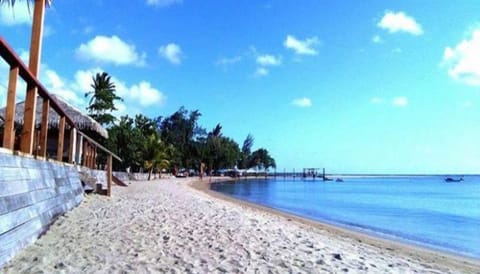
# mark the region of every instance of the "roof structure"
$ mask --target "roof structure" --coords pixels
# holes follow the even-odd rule
[[[108,139],[108,134],[107,130],[100,125],[97,121],[90,117],[77,108],[71,105],[62,99],[58,96],[52,95],[53,99],[59,104],[70,117],[73,121],[78,129],[83,130],[91,130],[97,132],[101,136]],[[23,125],[24,111],[25,102],[23,101],[16,104],[15,111],[15,122]],[[58,128],[59,124],[59,116],[54,109],[50,108],[49,115],[49,128]],[[41,125],[42,109],[43,100],[40,96],[37,97],[36,116],[36,123],[35,123],[37,127]],[[0,125],[3,125],[4,115],[5,115],[6,107],[0,108]]]

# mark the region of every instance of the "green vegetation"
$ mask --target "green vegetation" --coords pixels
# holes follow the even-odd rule
[[[190,111],[182,107],[170,116],[164,117],[149,118],[143,115],[139,114],[132,118],[127,115],[123,116],[117,121],[111,113],[115,108],[114,102],[122,99],[115,95],[115,87],[107,73],[99,73],[93,78],[92,91],[84,95],[92,95],[87,109],[90,116],[108,127],[109,139],[105,140],[98,140],[114,153],[123,159],[123,162],[113,161],[113,170],[124,170],[128,168],[133,172],[148,171],[150,176],[155,171],[165,170],[173,172],[181,168],[198,171],[203,163],[207,172],[223,169],[237,167],[242,169],[254,167],[267,170],[272,167],[276,167],[275,160],[271,157],[266,149],[262,148],[255,151],[251,151],[254,141],[253,136],[249,134],[246,138],[241,149],[233,139],[222,135],[222,127],[219,123],[209,132],[197,123],[202,114],[197,110]]]
[[[95,77],[92,78],[93,82],[91,85],[93,91],[85,93],[85,97],[91,96],[87,110],[90,116],[102,125],[107,126],[113,123],[117,119],[111,113],[112,111],[117,110],[115,106],[115,100],[122,100],[122,98],[116,95],[115,85],[111,81],[111,77],[105,72],[102,73],[97,73]]]

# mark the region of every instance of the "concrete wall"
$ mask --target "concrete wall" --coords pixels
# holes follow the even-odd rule
[[[10,259],[17,252],[35,241],[48,227],[56,218],[80,204],[83,199],[83,190],[77,170],[73,166],[56,162],[49,162],[26,157],[15,156],[10,153],[0,150],[0,266]]]

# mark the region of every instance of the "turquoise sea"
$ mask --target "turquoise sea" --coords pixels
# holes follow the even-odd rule
[[[382,237],[469,257],[480,259],[480,176],[465,176],[462,183],[446,183],[443,176],[411,176],[405,177],[375,176],[373,177],[344,177],[342,182],[314,180],[310,178],[305,179],[276,177],[276,179],[242,180],[235,183],[215,183],[210,187],[214,190],[244,200],[314,220],[341,226]]]

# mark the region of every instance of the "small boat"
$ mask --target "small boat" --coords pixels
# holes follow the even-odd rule
[[[464,181],[463,178],[463,177],[458,179],[450,178],[452,177],[447,177],[446,179],[445,177],[445,182],[460,182]]]
[[[343,179],[339,178],[338,179],[337,177],[336,182],[344,182]]]

